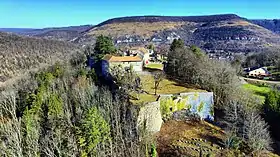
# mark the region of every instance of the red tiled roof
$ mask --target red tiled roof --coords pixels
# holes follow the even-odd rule
[[[119,56],[105,55],[103,59],[108,61],[109,62],[140,62],[143,60],[138,56]]]

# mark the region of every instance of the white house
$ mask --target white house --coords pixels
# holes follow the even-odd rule
[[[138,55],[141,59],[142,57],[143,63],[145,65],[149,64],[149,60],[150,58],[149,54],[149,50],[143,47],[134,47],[130,49],[131,53],[135,55]]]
[[[270,74],[270,72],[264,67],[260,67],[262,68],[248,69],[248,75],[253,77],[262,76],[269,76]]]

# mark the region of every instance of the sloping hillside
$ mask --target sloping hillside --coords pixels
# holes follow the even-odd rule
[[[267,20],[267,19],[264,20],[262,19],[258,20],[251,20],[253,24],[254,23],[263,27],[274,32],[278,34],[280,34],[280,19]]]
[[[78,38],[74,42],[85,43],[90,43],[94,42],[95,37],[101,34],[112,36],[117,44],[145,44],[151,42],[162,44],[171,43],[176,38],[182,38],[189,45],[195,44],[205,49],[212,50],[220,50],[238,52],[243,52],[258,51],[280,43],[280,36],[267,29],[252,23],[248,20],[233,14],[227,14],[225,15],[199,16],[175,17],[156,16],[130,17],[117,18],[106,21],[94,27],[88,31],[82,36]]]
[[[280,20],[249,20],[238,16],[234,14],[225,14],[223,15],[195,16],[144,16],[122,17],[107,20],[95,26],[91,25],[76,26],[56,28],[32,29],[0,29],[0,31],[11,32],[16,34],[41,38],[61,40],[81,44],[81,45],[94,43],[97,36],[101,34],[112,36],[116,44],[123,45],[142,45],[152,42],[158,44],[170,44],[174,39],[179,38],[184,39],[185,43],[189,45],[196,45],[206,50],[217,52],[256,52],[280,45]]]
[[[61,27],[53,28],[34,29],[15,28],[0,28],[0,31],[14,33],[20,35],[36,37],[50,39],[62,40],[66,41],[70,41],[81,35],[84,32],[92,28],[94,26],[90,25],[82,25],[80,26]]]
[[[226,149],[223,143],[226,137],[225,132],[220,128],[204,121],[178,121],[172,120],[163,124],[160,131],[156,136],[157,142],[157,149],[159,157],[180,157],[185,156],[192,157],[196,157],[200,156],[205,157],[227,157],[246,156],[243,151],[238,151],[231,149]],[[262,152],[260,156],[265,157],[279,157],[279,156],[270,152]]]
[[[0,33],[0,85],[4,82],[13,77],[18,76],[26,72],[31,69],[38,68],[43,64],[50,64],[56,61],[67,58],[72,52],[76,52],[77,47],[69,43],[62,42],[43,39],[37,39],[26,37],[21,37],[16,35],[5,33]]]

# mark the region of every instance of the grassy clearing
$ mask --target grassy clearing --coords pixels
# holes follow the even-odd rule
[[[154,95],[155,92],[154,87],[154,79],[152,75],[141,75],[140,78],[141,78],[141,82],[144,93],[138,94],[136,92],[132,92],[131,95],[131,102],[135,104],[140,104],[149,102],[153,102],[157,100],[158,96]],[[194,88],[186,87],[173,81],[167,79],[163,79],[163,81],[161,82],[157,91],[157,94],[175,94],[187,92],[205,92],[205,90],[198,89]]]
[[[260,98],[263,103],[264,103],[265,99],[265,95],[272,89],[266,86],[259,86],[251,84],[244,84],[243,87],[244,89],[251,92],[255,95]]]
[[[163,64],[159,63],[151,63],[147,65],[146,64],[146,68],[155,69],[163,70]]]
[[[184,86],[173,81],[167,79],[163,79],[162,83],[161,81],[159,87],[159,88],[157,91],[158,94],[175,94],[185,92],[199,92],[204,91],[205,93],[205,90],[203,90],[192,88],[188,88]],[[142,84],[143,90],[150,94],[154,94],[154,79],[152,75],[143,75],[139,77],[141,77]]]

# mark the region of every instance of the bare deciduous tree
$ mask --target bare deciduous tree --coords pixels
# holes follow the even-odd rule
[[[129,90],[117,89],[113,92],[104,87],[96,87],[92,79],[87,78],[87,75],[81,76],[75,75],[78,70],[64,67],[65,71],[61,76],[57,77],[50,71],[45,71],[39,74],[40,78],[34,79],[39,75],[35,75],[29,80],[35,82],[32,88],[23,88],[29,91],[24,94],[18,94],[18,92],[2,92],[0,95],[0,156],[14,156],[18,157],[27,156],[47,156],[51,157],[56,156],[82,156],[84,151],[87,146],[79,134],[87,112],[91,108],[95,107],[100,115],[98,119],[103,119],[102,124],[97,118],[95,122],[97,126],[107,123],[109,128],[109,142],[96,142],[96,145],[91,145],[96,152],[88,154],[91,156],[98,156],[103,157],[108,156],[117,157],[144,156],[145,152],[144,141],[141,136],[137,123],[139,108],[131,104],[127,99],[128,91],[134,89],[135,79],[135,74],[128,70],[128,81],[122,82],[121,86]],[[94,135],[98,135],[100,140],[102,135],[99,136],[98,129],[90,130]]]
[[[239,81],[235,70],[227,63],[214,60],[210,59],[205,55],[201,55],[201,53],[194,53],[191,49],[186,48],[176,49],[169,53],[168,60],[166,68],[166,72],[169,76],[177,79],[185,83],[196,85],[206,90],[214,92],[215,100],[215,108],[222,108],[228,104],[232,98],[231,92],[232,93],[239,89]]]
[[[8,156],[23,157],[24,153],[23,152],[23,146],[22,144],[23,136],[21,132],[21,119],[17,118],[16,115],[16,92],[10,91],[6,92],[2,92],[0,95],[0,133],[1,137],[0,146],[0,156]]]
[[[269,131],[268,126],[266,123],[254,109],[249,109],[244,106],[246,105],[239,103],[235,102],[227,106],[225,111],[226,117],[227,130],[226,131],[229,136],[225,139],[225,143],[227,147],[236,148],[238,148],[242,141],[246,143],[251,150],[253,154],[257,155],[261,155],[262,151],[266,151],[271,150],[271,140]]]
[[[247,140],[248,145],[252,150],[253,151],[252,153],[257,155],[258,157],[262,152],[263,151],[267,151],[271,150],[271,146],[272,142],[269,131],[267,123],[260,117],[260,115],[254,112],[250,112],[252,113],[247,113],[246,119],[244,122],[245,127],[244,131],[246,142]]]
[[[164,73],[162,72],[157,72],[153,75],[154,81],[154,85],[155,95],[157,95],[157,91],[161,82],[163,81],[164,77]]]

